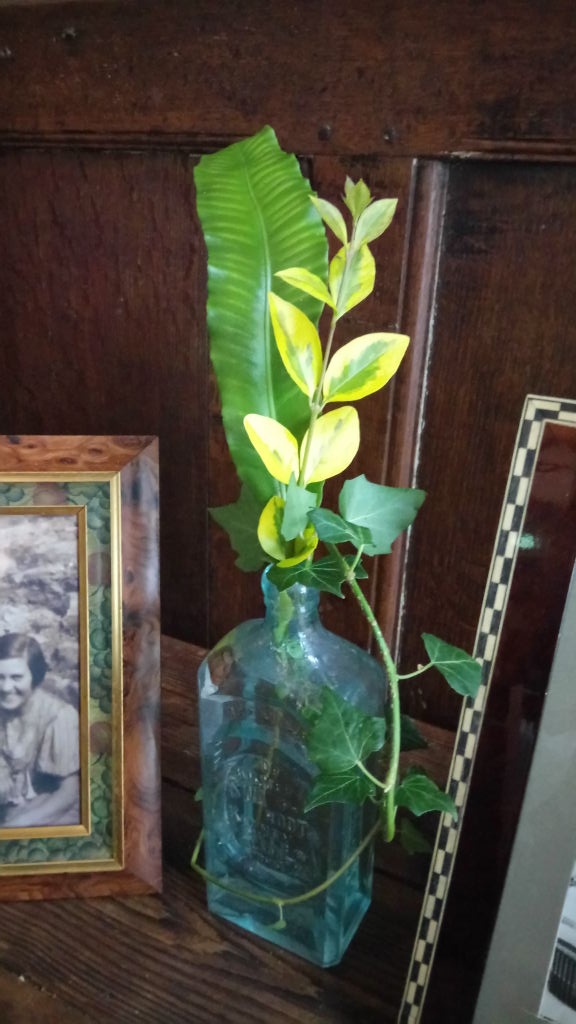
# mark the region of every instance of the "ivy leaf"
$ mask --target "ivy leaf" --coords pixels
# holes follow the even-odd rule
[[[328,687],[323,687],[320,716],[310,730],[307,739],[307,748],[309,757],[318,767],[321,773],[331,775],[348,772],[367,759],[369,755],[381,749],[385,743],[386,726],[385,719],[365,714]]]
[[[379,237],[391,223],[397,206],[398,199],[381,199],[374,202],[362,212],[359,218],[356,230],[355,240],[358,245],[367,244]]]
[[[339,497],[339,511],[347,522],[370,529],[373,542],[366,546],[366,553],[370,555],[391,553],[391,545],[401,532],[411,525],[426,496],[424,491],[412,488],[395,488],[371,483],[362,475],[345,482]]]
[[[356,221],[364,209],[372,202],[370,190],[361,178],[355,184],[348,175],[345,182],[345,192],[344,201]]]
[[[296,584],[312,587],[321,591],[325,591],[343,598],[341,587],[345,578],[345,574],[337,559],[331,555],[312,563],[302,563],[286,568],[274,566],[269,570],[268,578],[281,592]]]
[[[400,823],[398,833],[401,844],[405,851],[410,855],[417,853],[431,853],[432,847],[426,836],[417,828],[409,818],[403,817]]]
[[[328,543],[341,543],[350,542],[358,548],[372,542],[371,532],[366,528],[348,523],[339,515],[327,509],[320,508],[313,511],[310,515],[310,519],[313,523],[320,539]]]
[[[430,634],[422,634],[422,638],[429,657],[432,663],[441,673],[453,690],[463,696],[475,698],[482,680],[482,669],[480,664],[471,656],[461,649],[451,645]]]
[[[419,816],[425,813],[436,811],[446,812],[456,819],[458,815],[453,799],[436,785],[424,772],[419,771],[406,775],[396,791],[395,796],[396,805],[407,807],[414,815]]]
[[[314,780],[305,809],[306,812],[323,804],[337,802],[351,803],[361,805],[370,797],[375,795],[375,786],[368,778],[356,769],[330,774],[319,774]]]
[[[407,751],[427,748],[429,745],[426,739],[421,735],[414,722],[408,715],[401,714],[401,751]]]
[[[342,592],[342,585],[346,577],[345,571],[336,556],[330,555],[315,562],[309,563],[302,562],[286,568],[276,565],[269,570],[268,577],[278,590],[282,591],[296,584],[312,587],[320,591],[329,592],[340,598],[344,596]],[[355,569],[355,575],[357,579],[364,579],[369,576],[359,563]],[[345,560],[349,566],[353,560],[353,556],[346,556]]]
[[[194,801],[197,802],[202,802],[203,800],[203,790],[201,786],[195,793],[194,797]]]
[[[266,561],[266,557],[258,541],[257,532],[260,515],[262,510],[260,502],[254,497],[248,487],[243,485],[238,500],[234,503],[209,510],[212,517],[229,535],[231,544],[238,556],[235,565],[246,572],[258,570]]]
[[[309,511],[316,506],[316,495],[310,491],[298,485],[293,474],[288,486],[281,530],[282,535],[287,542],[294,539],[304,531],[307,525]]]

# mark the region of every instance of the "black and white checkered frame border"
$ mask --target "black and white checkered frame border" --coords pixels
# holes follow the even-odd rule
[[[518,551],[522,544],[522,530],[536,462],[542,438],[544,423],[551,421],[576,425],[576,401],[528,395],[522,413],[474,647],[474,655],[483,667],[483,682],[475,699],[464,699],[451,765],[447,790],[453,798],[459,813],[457,823],[447,813],[442,816],[439,826],[401,1008],[398,1017],[398,1024],[418,1024],[424,1004],[459,840],[478,740]]]

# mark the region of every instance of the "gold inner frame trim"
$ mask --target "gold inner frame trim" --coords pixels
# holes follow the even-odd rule
[[[53,838],[89,835],[91,830],[90,807],[89,736],[89,660],[88,627],[87,562],[87,537],[86,506],[0,506],[0,516],[37,516],[56,517],[71,516],[77,519],[77,559],[79,590],[78,615],[79,619],[79,708],[80,730],[79,734],[80,756],[80,823],[76,825],[34,826],[10,828],[0,828],[0,842],[11,840],[27,840],[35,838]]]
[[[27,864],[0,864],[0,876],[108,871],[122,870],[124,863],[124,789],[122,601],[121,528],[121,504],[120,473],[82,471],[58,473],[50,472],[0,474],[0,482],[11,483],[77,482],[102,482],[110,484],[111,630],[112,660],[112,745],[113,779],[112,787],[113,857],[104,859],[90,860],[37,862]],[[40,838],[70,838],[89,835],[91,831],[90,806],[90,727],[89,704],[90,694],[89,609],[87,587],[87,506],[24,506],[0,508],[0,515],[74,515],[78,517],[79,627],[80,661],[80,751],[81,773],[81,824],[68,826],[39,826],[24,828],[0,829],[0,841]]]
[[[124,692],[123,673],[122,567],[122,552],[121,485],[120,474],[116,473],[110,480],[111,587],[112,627],[111,635],[112,641],[112,757],[114,768],[112,793],[113,797],[113,846],[116,864],[119,869],[124,867],[124,805],[125,801],[124,780],[124,733],[123,696]]]

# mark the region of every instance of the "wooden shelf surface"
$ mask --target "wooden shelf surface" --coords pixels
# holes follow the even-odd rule
[[[342,964],[327,971],[317,968],[208,914],[201,880],[188,869],[189,859],[200,825],[200,809],[192,796],[199,782],[196,706],[196,671],[203,652],[190,644],[163,638],[163,764],[164,890],[161,896],[10,904],[0,905],[0,1020],[5,1024],[221,1024],[349,1024],[377,1024],[392,1020],[402,989],[427,870],[426,858],[406,858],[399,849],[380,851],[373,904]],[[441,783],[446,778],[453,736],[449,733],[424,725],[431,747],[419,757]]]

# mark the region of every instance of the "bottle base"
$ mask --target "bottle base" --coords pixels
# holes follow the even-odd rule
[[[325,897],[319,897],[301,904],[291,905],[284,909],[284,926],[280,928],[274,927],[278,921],[278,911],[273,905],[259,905],[235,896],[213,884],[207,884],[207,901],[210,912],[239,927],[281,947],[318,966],[325,968],[334,967],[340,962],[357,930],[370,904],[370,898],[360,892],[347,904],[344,914],[336,915]]]

